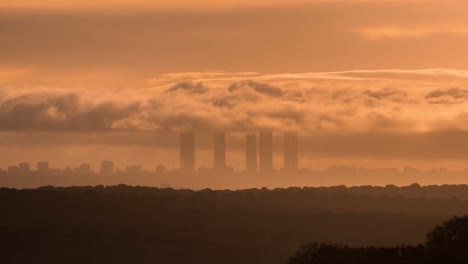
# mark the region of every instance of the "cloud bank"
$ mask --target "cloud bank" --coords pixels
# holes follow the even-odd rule
[[[147,80],[146,86],[123,89],[104,89],[29,87],[0,87],[0,130],[6,131],[177,131],[188,129],[203,132],[219,130],[246,132],[267,128],[279,131],[293,130],[311,134],[318,133],[422,133],[434,131],[452,130],[463,131],[468,130],[467,120],[468,74],[462,71],[441,69],[414,71],[390,70],[289,74],[232,73],[224,72],[202,72],[166,74]]]

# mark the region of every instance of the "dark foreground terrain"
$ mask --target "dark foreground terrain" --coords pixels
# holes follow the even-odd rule
[[[344,187],[319,188],[257,189],[234,191],[219,191],[205,190],[199,191],[120,186],[77,187],[61,188],[47,187],[31,190],[0,189],[0,263],[286,263],[303,244],[329,242],[346,244],[351,247],[376,246],[394,247],[403,244],[415,246],[424,242],[427,234],[437,225],[454,215],[464,215],[468,213],[467,186],[441,186],[421,187],[417,185],[401,188],[393,186],[348,188]]]
[[[289,260],[289,264],[344,264],[348,263],[359,264],[403,264],[407,263],[416,264],[464,264],[468,263],[468,216],[456,216],[440,224],[427,234],[425,243],[417,246],[409,246],[405,245],[390,247],[376,247],[372,246],[356,247],[351,247],[344,245],[329,243],[311,243],[303,245]]]

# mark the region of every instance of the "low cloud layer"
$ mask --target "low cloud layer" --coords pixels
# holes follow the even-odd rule
[[[151,169],[156,161],[177,168],[178,132],[188,128],[197,131],[197,164],[211,166],[212,132],[222,130],[227,131],[229,163],[242,170],[244,157],[245,135],[268,127],[275,132],[275,164],[281,164],[281,132],[293,130],[299,132],[302,166],[310,168],[341,164],[360,166],[397,166],[415,165],[425,169],[434,166],[452,166],[463,168],[468,157],[468,72],[448,69],[429,69],[425,70],[360,70],[356,71],[267,74],[248,72],[235,73],[215,71],[164,74],[136,82],[127,88],[72,86],[24,84],[0,85],[0,150],[8,157],[0,166],[7,166],[19,161],[33,162],[45,159],[69,166],[82,161],[93,163],[105,159],[117,160],[120,164],[141,163]],[[18,78],[33,81],[36,72],[22,74]]]
[[[147,80],[147,86],[124,89],[104,89],[25,87],[0,87],[0,131],[177,131],[188,129],[204,132],[219,130],[245,132],[268,128],[278,131],[295,130],[305,134],[324,133],[366,133],[370,132],[393,133],[424,133],[434,131],[456,130],[461,131],[468,130],[467,91],[468,78],[466,72],[436,69],[421,71],[400,71],[396,70],[290,74],[274,74],[211,72],[168,74]]]

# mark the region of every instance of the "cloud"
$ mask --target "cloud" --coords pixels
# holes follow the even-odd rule
[[[455,87],[450,88],[436,89],[429,92],[425,97],[426,100],[431,104],[440,104],[444,105],[455,104],[460,104],[464,103],[464,99],[468,96],[468,90]]]
[[[464,98],[468,96],[468,90],[454,87],[455,88],[441,89],[437,89],[430,92],[424,97],[427,99],[436,98],[445,97],[443,96],[451,97],[455,99]]]
[[[442,27],[431,26],[429,27],[393,27],[389,26],[387,27],[367,27],[357,30],[358,34],[369,40],[391,39],[398,38],[421,38],[426,37],[437,34],[444,35],[450,35],[467,36],[468,32],[464,27],[456,28],[452,26]]]
[[[397,102],[401,102],[407,98],[408,98],[408,93],[402,90],[397,89],[388,87],[378,90],[367,90],[363,93],[365,94],[372,98],[379,100],[383,100],[388,99]]]
[[[264,83],[260,83],[252,81],[242,81],[244,82],[230,84],[229,89],[228,87],[229,92],[234,92],[239,89],[240,89],[245,86],[259,93],[271,96],[278,97],[282,96],[284,94],[283,93],[282,89]]]
[[[468,124],[459,121],[466,113],[465,98],[468,94],[464,88],[452,88],[468,86],[468,75],[460,71],[435,69],[414,71],[390,70],[284,74],[239,73],[219,72],[184,73],[165,75],[151,79],[147,86],[118,89],[53,88],[30,86],[16,87],[6,86],[0,89],[0,130],[6,131],[176,131],[187,129],[208,132],[221,129],[229,131],[255,131],[259,129],[268,128],[279,131],[296,130],[306,133],[334,133],[338,131],[349,133],[377,132],[396,133],[421,133],[445,129],[468,130]],[[446,87],[447,81],[451,87]]]
[[[468,140],[468,125],[467,96],[468,75],[462,71],[446,69],[410,70],[395,70],[288,73],[275,74],[215,72],[199,72],[164,74],[125,88],[54,87],[29,85],[16,85],[0,86],[0,144],[9,148],[44,148],[52,145],[66,149],[70,145],[88,146],[94,149],[114,147],[129,148],[171,149],[177,148],[177,132],[191,128],[197,132],[197,148],[211,154],[212,132],[224,129],[229,136],[230,147],[241,158],[245,133],[253,133],[265,128],[272,129],[276,137],[287,131],[298,131],[301,139],[301,153],[310,158],[421,159],[434,160],[439,158],[462,159],[467,157],[465,144]],[[208,153],[207,164],[212,164]],[[275,141],[278,148],[281,144]]]
[[[208,90],[201,82],[197,83],[186,82],[182,82],[174,85],[167,90],[167,92],[175,92],[179,90],[190,93],[197,93],[201,94],[202,93],[206,93]]]
[[[416,28],[410,28],[388,27],[371,27],[369,28],[365,28],[358,30],[359,34],[368,39],[375,40],[384,38],[418,38],[427,36],[436,32],[432,29]]]
[[[0,129],[6,131],[39,131],[43,130],[50,131],[92,131],[111,130],[114,123],[118,120],[125,119],[139,111],[139,102],[124,103],[110,100],[101,101],[89,98],[81,91],[67,91],[52,89],[42,89],[30,91],[12,92],[4,88],[0,93],[3,97],[0,101]]]

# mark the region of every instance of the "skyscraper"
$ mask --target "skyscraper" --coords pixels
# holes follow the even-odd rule
[[[191,172],[195,171],[195,136],[193,132],[183,132],[180,136],[180,169],[187,172]]]
[[[257,136],[255,135],[247,135],[246,138],[246,172],[251,173],[256,173],[258,165],[257,164]]]
[[[89,164],[81,164],[78,169],[80,175],[90,175],[92,174],[91,167]]]
[[[102,161],[101,164],[101,171],[100,171],[102,175],[110,175],[114,173],[114,163],[111,161]]]
[[[273,169],[273,140],[272,131],[268,130],[265,130],[260,132],[259,141],[259,172],[262,173],[268,173],[272,171]]]
[[[220,170],[225,169],[226,165],[226,148],[225,133],[223,132],[217,132],[219,133],[215,133],[214,138],[213,159],[213,167]]]
[[[88,164],[80,164],[79,168],[80,170],[81,171],[86,172],[90,172],[91,170],[91,166]]]
[[[290,172],[294,172],[298,170],[298,137],[297,133],[291,132],[289,132],[284,134],[284,143],[283,147],[284,161],[284,170]]]
[[[142,166],[140,165],[129,165],[131,166],[126,166],[126,170],[125,173],[129,176],[135,177],[136,176],[141,176],[143,172]]]
[[[38,162],[37,164],[37,168],[38,172],[43,173],[47,173],[49,170],[49,166],[48,162]]]
[[[19,166],[20,171],[23,173],[27,172],[28,174],[30,171],[30,165],[28,163],[22,162],[24,163],[20,163]]]

